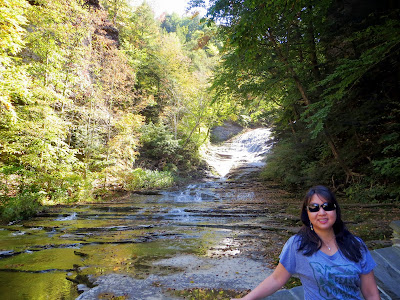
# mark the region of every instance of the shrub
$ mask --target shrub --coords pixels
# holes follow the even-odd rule
[[[400,191],[398,187],[391,185],[385,185],[378,182],[374,180],[367,178],[362,178],[359,182],[353,183],[344,190],[348,198],[355,202],[363,203],[380,202],[384,202],[399,201],[399,193]]]
[[[141,146],[139,150],[140,155],[136,162],[136,165],[148,169],[156,169],[166,171],[170,171],[176,174],[181,172],[184,173],[188,173],[197,169],[197,167],[201,162],[198,152],[198,145],[192,140],[187,137],[183,137],[183,140],[175,139],[172,133],[168,130],[167,126],[160,124],[155,124],[151,123],[143,126],[141,130],[142,134],[140,138],[140,142]]]
[[[138,168],[131,172],[126,175],[124,180],[126,186],[124,187],[128,190],[154,189],[165,188],[172,186],[174,182],[174,179],[170,171],[158,171],[146,170]]]
[[[43,200],[46,194],[40,191],[35,185],[30,187],[26,187],[22,190],[15,196],[11,197],[2,196],[0,199],[1,203],[2,204],[0,208],[1,218],[8,221],[25,219],[34,215],[40,210],[41,206],[41,200]]]
[[[286,187],[292,189],[302,189],[318,184],[323,184],[327,185],[331,184],[331,179],[342,175],[340,169],[332,161],[326,158],[326,149],[316,140],[308,139],[304,139],[300,142],[293,139],[287,138],[279,141],[279,143],[275,144],[270,154],[268,154],[265,167],[261,173],[261,178],[268,180],[272,180],[280,182]]]
[[[165,125],[149,123],[143,126],[141,130],[142,136],[141,134],[140,141],[141,145],[140,154],[141,158],[146,158],[160,160],[164,159],[168,159],[172,160],[178,152],[179,148],[179,141],[175,139],[172,133],[170,133]]]

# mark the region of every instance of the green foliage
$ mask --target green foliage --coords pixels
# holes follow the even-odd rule
[[[131,12],[131,8],[126,0],[101,0],[100,2],[102,6],[106,9],[108,13],[108,17],[112,22],[114,24],[121,22],[122,23],[124,22],[126,18],[128,18]]]
[[[141,130],[142,134],[140,137],[140,141],[141,147],[138,149],[140,154],[136,164],[151,169],[155,169],[185,174],[195,171],[200,162],[198,151],[199,145],[195,140],[187,139],[185,143],[181,140],[176,140],[174,136],[170,131],[166,125],[149,123],[143,126]]]
[[[152,94],[153,95],[158,93],[160,84],[161,83],[163,67],[158,58],[158,52],[161,45],[159,28],[156,22],[152,11],[148,4],[144,3],[136,8],[135,9],[134,13],[127,16],[124,20],[125,25],[119,27],[122,44],[126,50],[127,54],[132,66],[137,69],[136,74],[137,80],[136,85],[144,95]]]
[[[1,123],[7,125],[16,121],[17,117],[13,103],[13,98],[20,93],[23,93],[23,88],[29,80],[25,77],[24,68],[19,68],[16,64],[16,54],[21,51],[25,43],[23,37],[25,33],[25,29],[23,27],[27,22],[24,11],[27,6],[27,2],[23,0],[11,1],[6,1],[2,0],[0,3],[0,86],[0,111]]]
[[[382,182],[373,178],[369,177],[365,177],[345,188],[344,191],[348,199],[350,199],[356,202],[364,203],[389,202],[397,202],[400,200],[399,196],[400,188],[398,184],[393,184]]]
[[[385,156],[381,159],[377,159],[372,162],[375,171],[381,175],[387,178],[400,178],[400,134],[397,132],[391,132],[393,133],[386,134],[377,142],[384,145],[382,152]],[[397,128],[400,124],[397,124]]]
[[[380,174],[385,176],[386,177],[390,177],[399,178],[400,176],[400,157],[389,157],[382,159],[373,161],[373,166],[375,167],[375,171],[379,172]]]
[[[159,189],[166,188],[172,186],[174,182],[174,178],[171,173],[172,172],[166,171],[160,171],[146,170],[139,168],[137,168],[125,175],[124,179],[125,185],[124,187],[128,190],[132,191],[136,190],[149,189]]]
[[[374,24],[365,28],[365,29],[354,33],[341,43],[350,44],[357,44],[361,53],[357,56],[354,55],[338,59],[336,66],[334,71],[326,76],[319,84],[325,89],[321,96],[321,101],[311,105],[307,109],[303,114],[312,129],[312,136],[314,137],[322,131],[323,125],[329,117],[330,111],[337,101],[343,101],[360,81],[369,75],[368,72],[372,72],[375,67],[397,52],[396,48],[400,43],[400,21],[392,19],[385,15],[381,19],[382,24]]]
[[[154,17],[152,10],[146,3],[133,8],[124,0],[104,0],[99,2],[104,9],[92,9],[81,0],[33,1],[0,1],[0,150],[0,194],[3,200],[1,208],[7,218],[19,218],[35,211],[34,203],[54,204],[91,200],[94,195],[117,186],[130,189],[159,188],[171,185],[175,179],[170,175],[194,170],[199,163],[198,148],[207,138],[208,129],[224,117],[211,107],[211,94],[206,90],[212,69],[218,62],[220,45],[215,38],[216,26],[206,27],[197,17],[187,18],[173,17],[177,25],[167,32]],[[30,186],[34,192],[27,192],[19,186]]]
[[[275,130],[276,143],[264,173],[265,178],[277,179],[290,186],[296,187],[318,183],[332,184],[336,188],[347,190],[349,196],[363,195],[364,199],[387,200],[398,199],[399,163],[398,130],[399,110],[398,106],[399,84],[398,78],[400,34],[399,13],[389,1],[380,3],[370,1],[368,6],[361,8],[349,2],[344,12],[340,3],[328,0],[310,3],[305,1],[277,1],[247,0],[243,1],[211,0],[207,13],[208,23],[219,22],[219,36],[224,42],[222,61],[213,80],[214,102],[221,102],[221,108],[233,107],[232,113],[250,113],[259,123],[271,122]],[[192,6],[205,6],[206,0],[191,0]]]
[[[24,10],[27,6],[27,2],[23,0],[17,0],[13,1],[1,0],[0,3],[0,49],[0,66],[9,65],[11,62],[13,57],[11,55],[17,54],[22,48],[24,44],[23,37],[25,30],[23,27],[27,22],[26,18],[24,14]]]
[[[143,124],[144,117],[139,115],[135,115],[130,113],[125,113],[120,119],[115,122],[116,134],[109,140],[108,145],[110,153],[110,158],[114,160],[116,164],[127,166],[131,166],[134,162],[138,154],[137,150],[139,143],[139,135],[140,129]]]
[[[338,177],[342,175],[339,169],[335,169],[334,165],[329,165],[326,154],[330,150],[321,147],[319,141],[308,139],[301,139],[297,135],[297,139],[291,138],[286,138],[275,144],[271,152],[268,156],[266,166],[262,172],[261,177],[267,180],[278,180],[289,189],[301,189],[305,186],[312,186],[318,184],[329,184],[332,178]]]
[[[82,44],[84,39],[88,33],[87,26],[88,24],[87,13],[79,1],[71,1],[67,6],[62,0],[56,1],[44,1],[37,5],[31,6],[27,11],[27,17],[30,23],[29,26],[37,30],[29,30],[26,39],[26,52],[23,57],[28,64],[29,71],[35,80],[41,80],[44,86],[50,85],[59,93],[65,95],[72,85],[76,83],[77,75],[72,67],[75,64],[79,63],[79,59],[83,57],[83,49]]]
[[[370,70],[393,54],[392,50],[400,44],[400,21],[392,19],[382,16],[383,24],[372,25],[363,30],[352,34],[345,43],[357,43],[359,47],[365,47],[359,56],[354,57],[343,58],[339,60],[335,71],[328,75],[325,79],[321,81],[321,85],[328,85],[324,94],[330,99],[334,99],[338,100],[344,97]]]
[[[161,124],[157,125],[152,123],[150,123],[143,126],[141,130],[141,134],[140,138],[141,148],[140,152],[141,154],[141,159],[146,158],[164,160],[166,159],[173,160],[176,156],[179,149],[179,141],[175,139],[173,135],[166,126]]]
[[[9,221],[19,220],[30,217],[39,212],[41,206],[40,202],[44,197],[43,193],[39,190],[34,186],[23,186],[16,196],[8,197],[0,194],[0,213],[1,219]]]

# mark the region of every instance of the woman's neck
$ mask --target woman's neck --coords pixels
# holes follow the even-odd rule
[[[327,241],[331,240],[335,238],[335,234],[333,228],[331,230],[321,231],[316,231],[316,233],[322,241]]]
[[[338,249],[336,242],[336,237],[334,233],[333,229],[331,230],[319,232],[316,232],[319,237],[321,241],[321,251],[329,255],[335,254]]]

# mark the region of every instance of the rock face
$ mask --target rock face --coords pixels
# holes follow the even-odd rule
[[[120,44],[119,39],[119,32],[117,28],[112,24],[108,18],[107,14],[104,10],[104,8],[100,5],[99,0],[88,0],[85,2],[89,9],[94,9],[98,17],[94,18],[93,22],[95,27],[94,34],[100,36],[109,41],[107,44],[111,46],[119,47]],[[98,11],[104,11],[104,13],[98,13]]]
[[[92,7],[96,9],[100,9],[102,8],[99,2],[99,0],[88,0],[84,3],[90,7]]]
[[[243,130],[243,127],[236,123],[228,121],[226,121],[222,126],[218,126],[214,127],[211,131],[210,138],[212,143],[217,143],[225,141],[238,134]]]
[[[118,29],[113,26],[108,20],[103,20],[103,22],[98,22],[100,23],[96,24],[96,28],[94,33],[97,35],[103,36],[103,37],[111,42],[115,47],[119,47],[120,43],[119,42],[119,33]]]

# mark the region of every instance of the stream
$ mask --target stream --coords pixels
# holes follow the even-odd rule
[[[251,176],[264,165],[263,160],[272,143],[268,129],[253,129],[223,144],[209,147],[203,155],[216,172],[207,178],[177,191],[161,191],[152,195],[128,194],[107,202],[58,207],[29,220],[0,227],[0,299],[117,299],[177,299],[181,299],[173,291],[198,288],[229,290],[243,290],[253,288],[271,272],[264,261],[261,248],[266,242],[282,246],[282,235],[287,235],[288,231],[282,233],[280,229],[283,225],[280,219],[270,215],[263,204],[267,195],[265,191],[260,192],[254,187],[262,185]],[[286,229],[290,231],[290,223]]]

